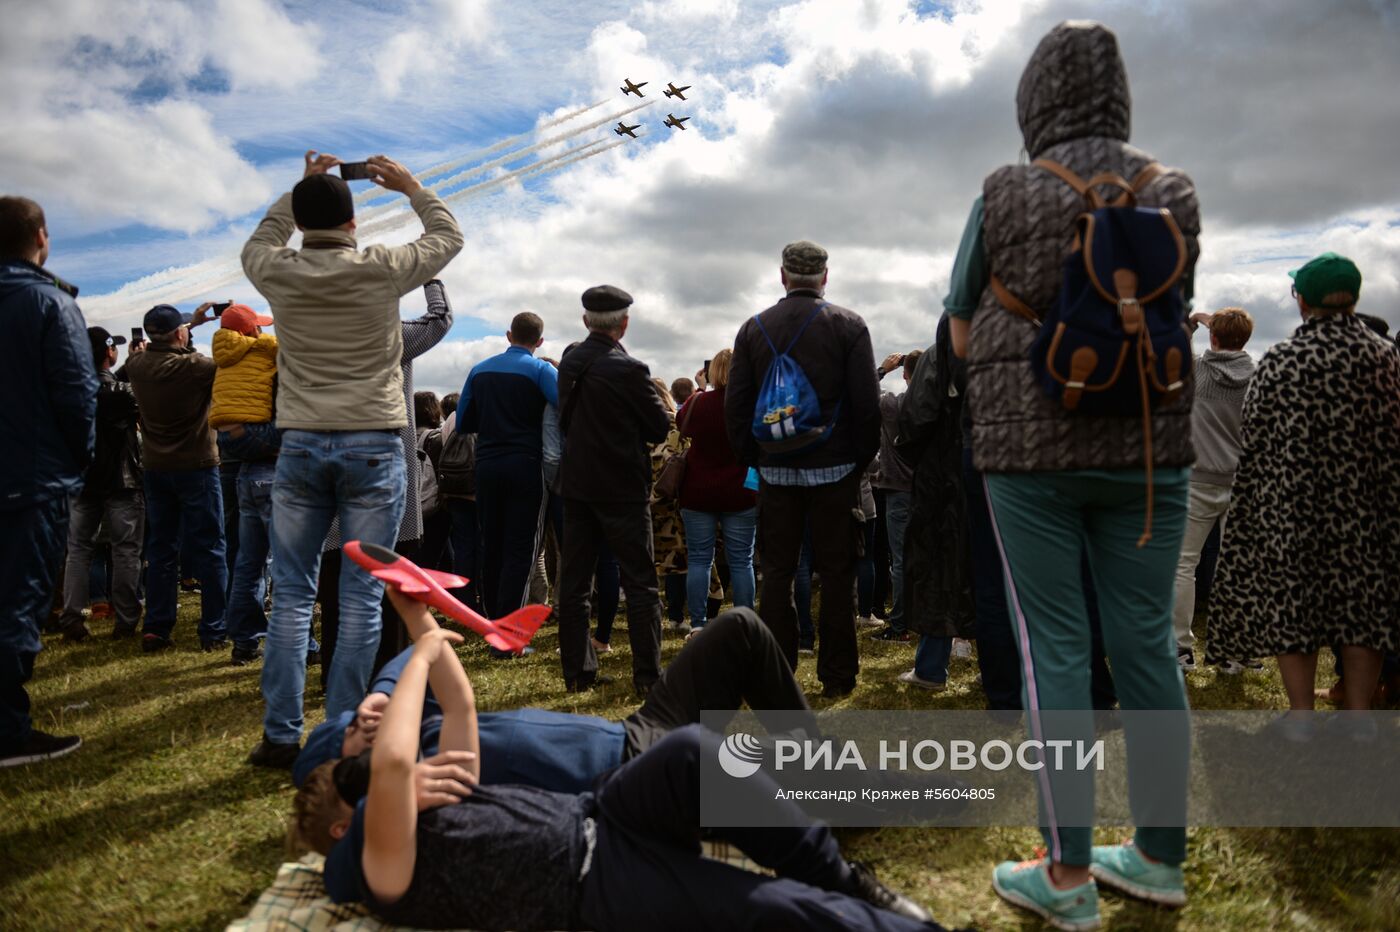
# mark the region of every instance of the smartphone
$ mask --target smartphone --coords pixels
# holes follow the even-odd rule
[[[367,162],[362,161],[360,162],[343,162],[338,165],[342,179],[346,181],[355,180],[368,180],[372,178],[372,173],[368,166]]]
[[[708,378],[708,371],[710,367],[712,360],[706,359],[702,365],[702,371],[704,371],[706,375],[706,378]]]
[[[232,300],[227,302],[218,303],[212,304],[212,309],[214,316],[218,317],[233,304]]]
[[[145,341],[143,329],[140,327],[133,327],[131,330],[131,344],[134,345],[142,343]]]

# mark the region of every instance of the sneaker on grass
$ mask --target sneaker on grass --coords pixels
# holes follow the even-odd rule
[[[972,645],[970,640],[962,638],[954,638],[950,658],[957,660],[972,660]]]
[[[1048,860],[1043,858],[1021,862],[1005,861],[994,868],[992,882],[995,892],[1007,902],[1040,915],[1053,927],[1068,932],[1097,929],[1100,923],[1097,887],[1093,880],[1068,889],[1059,889],[1054,886],[1048,871]]]
[[[1178,648],[1178,663],[1183,672],[1191,672],[1196,670],[1196,665],[1193,649],[1185,648]]]
[[[64,756],[78,749],[82,744],[82,739],[76,735],[64,736],[57,736],[33,729],[27,740],[20,746],[12,751],[0,755],[0,768],[17,766],[49,760]]]
[[[1129,896],[1164,906],[1181,907],[1187,902],[1181,866],[1152,861],[1144,857],[1130,840],[1120,845],[1094,846],[1091,853],[1090,872],[1097,881]]]
[[[929,680],[921,678],[913,668],[897,676],[897,681],[931,691],[943,691],[947,689],[947,683]]]
[[[883,626],[884,622],[871,615],[858,615],[855,620],[856,627],[878,628]]]

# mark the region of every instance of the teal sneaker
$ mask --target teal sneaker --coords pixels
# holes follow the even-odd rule
[[[1053,885],[1048,872],[1048,860],[1042,859],[1019,862],[1007,861],[997,865],[993,872],[992,882],[995,892],[1009,903],[1031,911],[1046,919],[1053,927],[1070,932],[1080,932],[1099,928],[1100,922],[1097,887],[1093,880],[1072,888],[1061,890]]]
[[[1118,845],[1092,847],[1090,873],[1100,882],[1127,895],[1157,904],[1170,907],[1182,907],[1186,902],[1183,871],[1179,866],[1150,861],[1143,857],[1131,842]]]

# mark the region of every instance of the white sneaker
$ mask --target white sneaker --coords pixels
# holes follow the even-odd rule
[[[1263,669],[1263,664],[1258,661],[1248,661],[1242,662],[1233,660],[1229,660],[1218,665],[1218,672],[1222,674],[1234,676],[1239,675],[1247,671],[1256,672]]]
[[[936,692],[946,690],[947,686],[946,682],[941,683],[924,679],[918,676],[913,668],[897,676],[897,681],[903,683]]]
[[[871,627],[876,628],[884,626],[884,622],[871,615],[858,615],[855,620],[857,627]]]
[[[972,659],[972,647],[971,643],[968,639],[958,638],[954,638],[951,654],[951,659],[968,660]]]

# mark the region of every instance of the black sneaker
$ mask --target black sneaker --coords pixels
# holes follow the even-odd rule
[[[822,697],[829,699],[838,699],[849,695],[855,690],[855,683],[854,681],[847,683],[839,683],[835,682],[823,684]]]
[[[270,741],[264,733],[263,738],[250,754],[247,760],[251,765],[275,769],[284,769],[291,770],[300,752],[300,746],[296,743],[282,743]]]
[[[76,735],[64,736],[56,736],[33,729],[23,745],[12,752],[0,755],[0,768],[24,765],[62,757],[78,749],[82,744],[82,739]]]
[[[877,879],[872,869],[865,863],[858,861],[848,861],[847,865],[850,872],[849,886],[846,892],[850,895],[887,911],[918,921],[927,923],[932,921],[931,914],[916,902],[890,889]]]
[[[228,647],[228,638],[218,637],[206,640],[201,639],[201,650],[206,653],[223,650]]]
[[[610,685],[615,681],[615,677],[608,675],[599,675],[592,678],[581,678],[577,680],[566,682],[566,692],[575,693],[589,691],[598,687]]]
[[[1185,672],[1190,672],[1196,670],[1196,663],[1194,657],[1194,651],[1191,649],[1178,649],[1178,662],[1181,669]]]
[[[119,623],[114,625],[111,635],[112,640],[118,640],[136,636],[138,630],[136,625],[130,625]]]
[[[814,640],[808,639],[799,639],[798,654],[815,654],[815,644]]]
[[[190,578],[181,580],[180,584],[180,588],[183,592],[190,593],[201,593],[202,589],[200,581],[196,579]]]
[[[871,635],[870,639],[874,640],[892,642],[901,642],[906,643],[911,641],[913,637],[908,631],[899,631],[887,625],[886,627]]]
[[[306,667],[320,666],[322,662],[322,657],[321,650],[308,650],[306,657]]]
[[[255,646],[249,649],[240,647],[236,645],[232,648],[231,659],[232,666],[246,666],[259,660],[262,656],[262,652],[259,646]]]
[[[86,624],[80,619],[67,623],[61,628],[63,641],[73,643],[80,642],[87,639],[91,633]]]
[[[145,653],[154,653],[175,647],[173,639],[150,633],[143,634],[142,644],[142,648]]]

